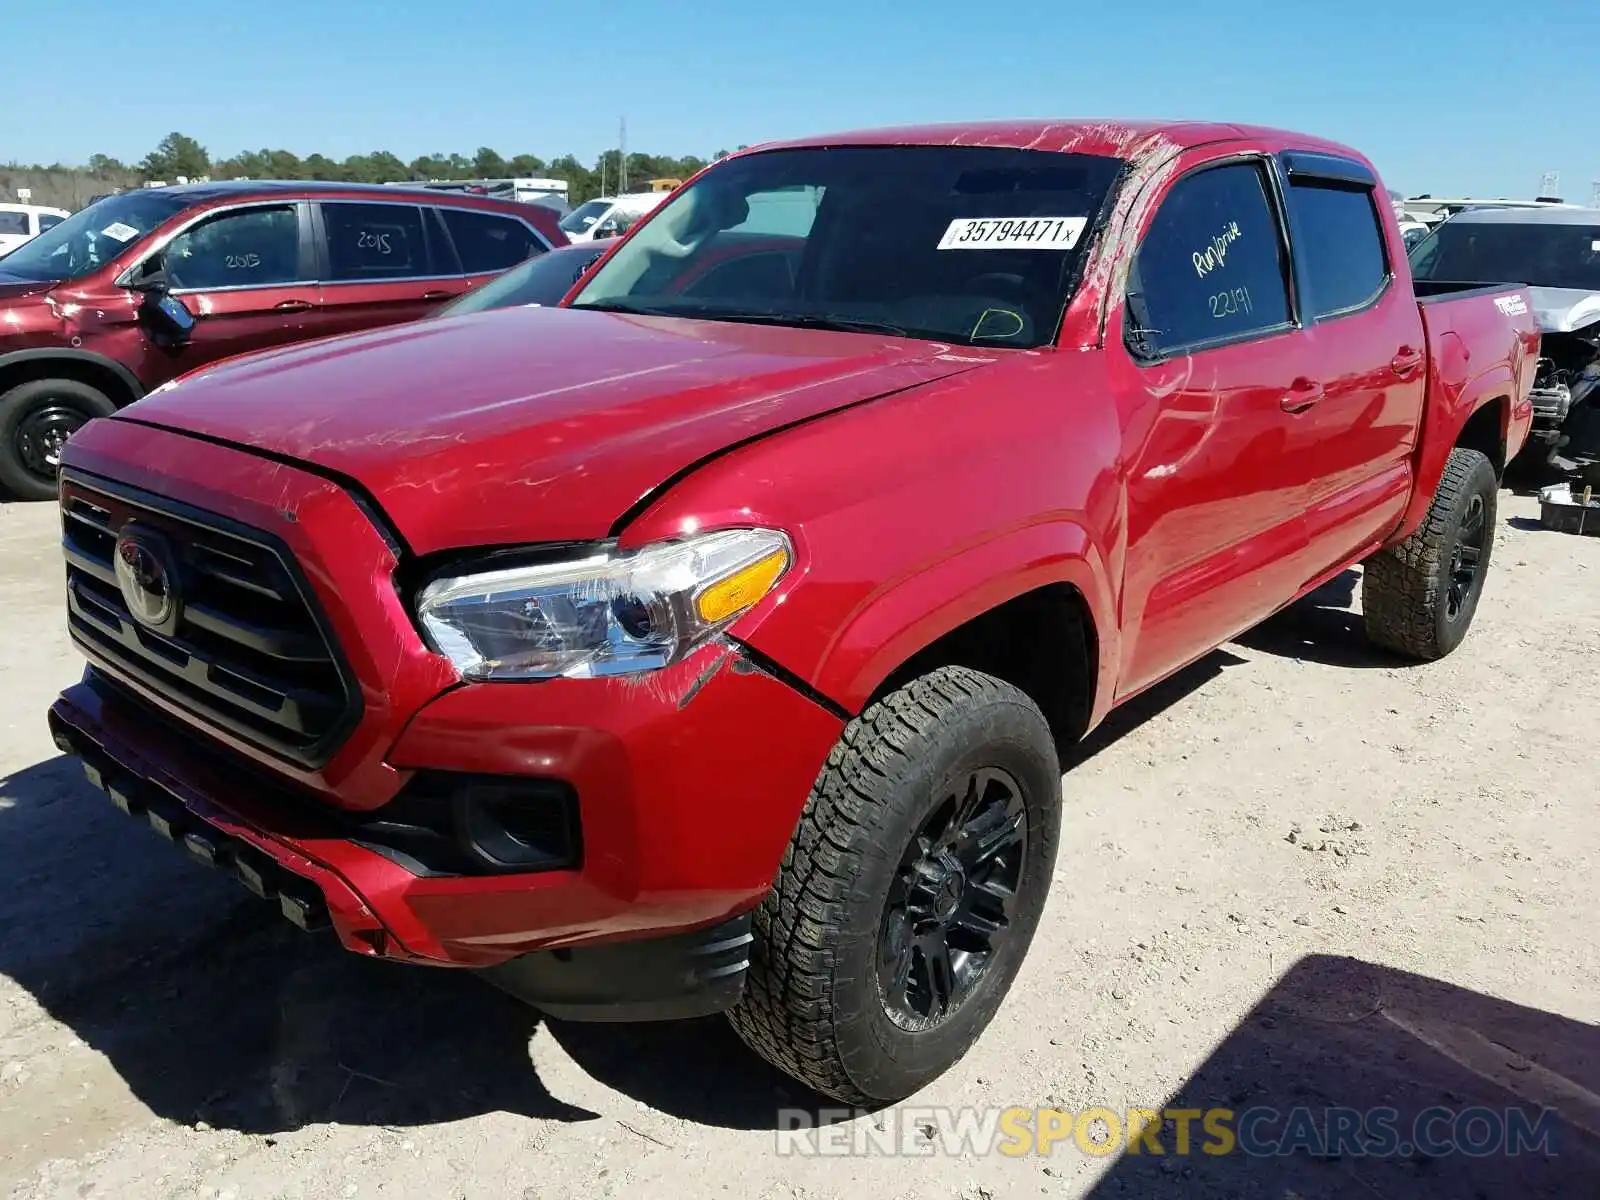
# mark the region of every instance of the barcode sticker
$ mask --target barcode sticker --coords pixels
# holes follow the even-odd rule
[[[1013,249],[1058,250],[1073,249],[1087,224],[1085,217],[1038,217],[1010,218],[958,218],[952,221],[938,243],[938,250],[979,249]]]

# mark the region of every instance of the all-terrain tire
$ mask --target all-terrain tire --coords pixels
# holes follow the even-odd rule
[[[1454,650],[1466,636],[1478,604],[1493,548],[1498,482],[1492,462],[1479,451],[1457,447],[1452,451],[1424,522],[1410,537],[1370,558],[1363,568],[1362,602],[1368,637],[1378,645],[1419,661],[1437,660]],[[1461,555],[1477,553],[1470,584],[1460,585]],[[1469,545],[1476,535],[1480,545]]]
[[[1012,982],[1033,935],[1049,888],[1059,833],[1061,775],[1054,742],[1045,718],[1031,698],[1003,681],[966,668],[944,667],[914,680],[873,704],[848,724],[814,785],[771,892],[755,914],[752,959],[745,991],[728,1016],[742,1040],[771,1064],[815,1090],[847,1104],[863,1106],[902,1100],[950,1068],[964,1055],[989,1023]],[[878,967],[890,889],[915,838],[956,781],[993,768],[1017,785],[1026,832],[1007,932],[965,999],[929,1027],[910,1029],[891,1016]]]
[[[89,420],[113,414],[116,406],[104,393],[84,383],[68,379],[39,379],[18,385],[0,395],[0,497],[27,500],[53,500],[59,492],[54,470],[41,469],[46,442],[64,429],[80,427]]]

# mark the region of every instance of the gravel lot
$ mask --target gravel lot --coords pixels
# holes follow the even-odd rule
[[[233,883],[207,874],[114,811],[51,746],[42,717],[50,698],[81,669],[64,635],[53,509],[0,504],[0,727],[0,1195],[32,1197],[705,1197],[1346,1196],[1593,1196],[1600,1176],[1600,936],[1592,883],[1600,856],[1600,540],[1539,531],[1534,501],[1505,495],[1493,570],[1474,631],[1457,655],[1426,668],[1400,665],[1365,646],[1354,572],[1114,716],[1067,778],[1068,813],[1051,905],[1016,989],[975,1051],[915,1104],[1085,1108],[1278,1106],[1506,1107],[1520,1099],[1561,1109],[1552,1158],[1095,1157],[1065,1143],[1051,1156],[780,1156],[778,1109],[817,1104],[747,1055],[719,1020],[650,1028],[553,1025],[466,976],[372,964],[295,931]]]

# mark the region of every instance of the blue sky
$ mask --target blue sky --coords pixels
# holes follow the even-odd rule
[[[527,151],[549,158],[571,151],[587,162],[615,142],[618,116],[627,116],[629,149],[680,155],[823,130],[888,123],[1011,116],[1184,116],[1280,125],[1345,140],[1371,155],[1390,184],[1410,193],[1531,194],[1544,171],[1558,169],[1566,198],[1587,201],[1600,174],[1600,72],[1592,68],[1600,36],[1600,2],[1464,0],[1422,5],[1362,0],[1203,4],[1158,0],[1116,4],[854,0],[539,3],[535,0],[279,0],[183,6],[76,0],[69,4],[7,4],[6,47],[9,109],[0,160],[81,162],[97,151],[136,161],[171,129],[194,134],[217,157],[263,146],[336,157],[388,148],[403,157],[489,145],[507,155]]]

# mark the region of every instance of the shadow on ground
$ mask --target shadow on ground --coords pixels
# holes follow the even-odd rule
[[[832,1106],[747,1052],[722,1018],[652,1025],[546,1023],[535,1013],[464,972],[397,966],[350,956],[330,938],[303,935],[226,875],[212,875],[116,809],[83,779],[75,760],[58,757],[0,779],[0,840],[9,866],[0,875],[0,971],[31,993],[53,1017],[105,1057],[139,1099],[161,1117],[267,1134],[328,1120],[353,1125],[425,1125],[499,1110],[556,1120],[588,1120],[598,1115],[551,1096],[530,1058],[530,1042],[540,1025],[592,1077],[635,1099],[685,1120],[733,1128],[777,1128],[781,1110]],[[1122,707],[1081,748],[1080,762],[1187,696],[1241,658],[1218,651]]]
[[[1361,612],[1353,610],[1360,573],[1350,568],[1272,617],[1234,639],[1234,644],[1272,655],[1340,667],[1391,668],[1408,665],[1411,661],[1375,646],[1367,637]]]
[[[1167,1103],[1167,1109],[1228,1109],[1239,1146],[1221,1155],[1196,1118],[1189,1155],[1124,1154],[1091,1193],[1095,1197],[1294,1197],[1305,1200],[1376,1196],[1382,1200],[1595,1196],[1600,1182],[1600,1028],[1414,975],[1346,958],[1311,956],[1295,964]],[[1333,1143],[1339,1124],[1333,1109],[1359,1114],[1372,1124]],[[1175,1126],[1169,1122],[1160,1141],[1170,1152],[1176,1145]],[[1520,1137],[1520,1153],[1506,1151]]]
[[[10,865],[0,876],[0,971],[24,987],[59,1021],[108,1060],[141,1101],[164,1118],[268,1134],[327,1120],[356,1125],[423,1125],[497,1111],[556,1120],[587,1120],[598,1115],[550,1096],[529,1058],[540,1016],[465,972],[403,967],[356,958],[327,937],[302,934],[226,876],[212,875],[113,808],[83,781],[73,759],[56,758],[0,780],[0,833]],[[548,1030],[592,1075],[669,1112],[713,1125],[775,1125],[778,1107],[820,1105],[745,1051],[722,1020],[655,1026],[553,1026]]]

